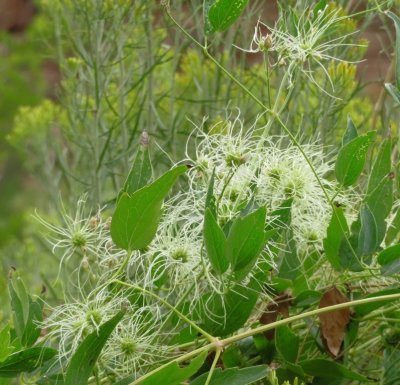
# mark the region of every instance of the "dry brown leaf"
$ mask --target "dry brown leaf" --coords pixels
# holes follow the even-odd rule
[[[284,318],[287,318],[289,315],[289,309],[292,304],[292,297],[287,293],[282,293],[274,298],[272,302],[268,303],[265,310],[260,318],[260,323],[266,325],[272,323],[276,321],[279,314]],[[268,331],[264,332],[265,337],[270,340],[274,340],[275,330],[273,329]]]
[[[345,337],[347,326],[350,322],[351,312],[350,308],[346,308],[319,315],[321,337],[329,353],[336,359],[341,354],[343,341]],[[331,287],[322,297],[319,304],[319,308],[321,308],[343,303],[348,302],[348,298],[341,293],[335,286]]]

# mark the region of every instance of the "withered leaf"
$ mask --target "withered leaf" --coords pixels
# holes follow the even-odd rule
[[[273,301],[269,302],[260,318],[260,323],[266,325],[277,321],[278,315],[282,315],[282,318],[287,318],[289,315],[289,309],[292,304],[292,298],[289,294],[284,292],[273,298]],[[275,329],[264,332],[264,336],[269,340],[273,340],[275,335]]]
[[[336,359],[341,354],[343,342],[345,337],[347,327],[350,321],[351,311],[349,308],[345,308],[327,313],[319,314],[321,338],[328,352]],[[348,302],[348,298],[340,292],[337,288],[333,286],[322,296],[318,307],[321,308],[343,303]]]

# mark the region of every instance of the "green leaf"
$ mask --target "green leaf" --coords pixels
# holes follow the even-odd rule
[[[178,385],[185,381],[191,377],[196,374],[203,364],[207,356],[207,352],[203,352],[193,360],[188,366],[181,368],[176,362],[172,362],[150,376],[142,380],[140,378],[133,383],[136,385]]]
[[[213,374],[209,385],[247,385],[255,383],[255,382],[264,379],[268,375],[269,369],[267,366],[261,365],[241,369],[237,368],[233,368],[222,370],[219,368],[216,369]],[[204,385],[207,379],[208,373],[204,373],[204,374],[192,381],[189,385]]]
[[[150,183],[152,176],[152,166],[149,152],[148,143],[148,138],[147,134],[143,133],[141,143],[127,178],[121,191],[120,196],[125,192],[129,195],[131,195],[136,191]]]
[[[296,245],[296,243],[293,237],[293,233],[290,227],[285,233],[285,237],[283,241],[286,246],[281,255],[281,260],[279,264],[279,270],[278,277],[288,279],[293,283],[299,275],[300,273],[301,262],[298,256]]]
[[[386,233],[386,222],[385,220],[391,211],[393,203],[393,178],[391,172],[392,167],[391,156],[392,142],[390,138],[387,138],[381,145],[369,177],[367,192],[365,200],[374,216],[377,226],[377,243],[381,245]]]
[[[87,336],[78,347],[71,359],[68,367],[65,379],[65,385],[87,385],[88,379],[91,374],[95,364],[105,344],[115,328],[126,312],[122,311],[103,324],[96,330]]]
[[[342,141],[342,147],[357,137],[358,137],[358,134],[357,129],[352,120],[350,116],[348,116],[347,119],[347,127],[344,135]]]
[[[21,373],[26,372],[30,372],[42,366],[43,363],[54,357],[57,353],[57,351],[51,348],[45,347],[34,347],[19,351],[12,354],[4,361],[0,363],[0,377],[14,377]]]
[[[339,254],[340,246],[344,238],[348,236],[349,232],[348,226],[342,207],[334,207],[331,220],[327,229],[327,235],[323,242],[324,249],[326,256],[332,267],[341,272],[342,268],[340,261]]]
[[[398,90],[400,90],[400,18],[395,14],[393,12],[387,11],[386,13],[393,21],[395,25],[396,33],[395,57],[396,63],[395,71],[396,75],[396,85]]]
[[[227,255],[233,270],[239,272],[253,266],[262,250],[265,245],[265,238],[266,238],[264,230],[266,217],[266,211],[265,207],[262,207],[244,217],[238,217],[231,226],[227,240]]]
[[[391,152],[392,146],[392,142],[391,138],[388,138],[383,141],[381,145],[375,161],[372,168],[369,178],[368,183],[367,193],[370,194],[384,182],[387,180],[390,173],[392,169]],[[386,210],[390,213],[390,207]]]
[[[396,240],[399,235],[400,231],[400,209],[397,209],[397,210],[392,221],[390,226],[387,231],[385,241],[386,244],[391,244]]]
[[[215,168],[214,168],[211,176],[210,181],[208,188],[206,197],[205,210],[209,209],[216,219],[217,217],[217,210],[216,199],[214,195],[215,174]]]
[[[0,363],[3,361],[11,354],[13,350],[11,346],[10,345],[10,329],[8,325],[7,324],[0,332]]]
[[[208,15],[208,19],[211,26],[211,31],[223,31],[229,28],[239,17],[247,5],[248,0],[216,0],[209,10]]]
[[[382,266],[381,270],[382,274],[386,276],[396,274],[400,272],[400,243],[389,247],[381,252],[378,256],[378,263]]]
[[[324,10],[327,4],[327,0],[320,0],[314,7],[313,11],[314,15],[314,17],[316,17],[318,16],[318,12]]]
[[[370,303],[359,305],[355,308],[357,317],[362,317],[375,310],[381,307],[393,302],[393,300],[382,300],[382,301]],[[396,294],[400,293],[400,289],[397,288],[393,289],[387,289],[372,293],[362,298],[373,298],[382,296],[387,295]]]
[[[345,353],[345,359],[344,363],[347,364],[351,359],[348,353],[349,350],[358,339],[359,335],[359,322],[353,319],[352,318],[347,326],[347,329],[345,337],[343,343],[343,350]]]
[[[132,384],[135,380],[137,376],[136,374],[133,374],[120,380],[113,384],[114,385],[128,385]]]
[[[368,150],[375,136],[376,132],[371,132],[365,135],[357,137],[349,142],[340,149],[335,166],[335,172],[337,180],[344,186],[349,186],[355,183],[363,170]]]
[[[32,301],[29,296],[29,312],[28,317],[21,340],[22,344],[27,347],[31,346],[36,342],[40,335],[41,331],[39,324],[43,320],[42,315],[42,304],[37,301]]]
[[[288,326],[284,325],[276,328],[275,338],[276,348],[279,353],[283,358],[286,361],[290,363],[296,363],[298,356],[300,341],[299,337],[295,334],[293,332]]]
[[[24,284],[22,280],[16,272],[14,272],[10,280],[8,285],[11,302],[11,307],[13,312],[14,326],[17,334],[19,338],[22,338],[25,328],[27,322],[29,317],[29,311],[30,299],[28,295]]]
[[[118,247],[127,250],[138,250],[146,248],[155,236],[162,212],[161,208],[164,199],[176,181],[179,176],[186,172],[187,166],[179,166],[170,170],[151,184],[140,189],[131,195],[124,193],[119,200],[111,222],[111,235],[113,240]]]
[[[339,255],[340,263],[343,268],[358,272],[364,269],[361,259],[357,253],[358,247],[359,235],[361,228],[361,221],[359,218],[353,222],[351,226],[350,236],[343,238],[339,250]]]
[[[203,305],[198,312],[198,318],[203,321],[202,327],[212,335],[222,337],[230,334],[236,331],[244,325],[251,313],[258,299],[260,288],[256,281],[253,280],[245,287],[239,284],[235,285],[232,289],[222,296],[217,293],[213,293],[203,296],[201,303],[207,303],[206,310]]]
[[[239,366],[243,363],[244,359],[242,356],[239,346],[237,344],[233,344],[223,350],[222,356],[223,366],[225,369],[229,368],[233,368]]]
[[[291,209],[293,202],[293,198],[290,198],[282,203],[279,208],[269,213],[269,223],[266,227],[266,230],[286,229],[290,223],[291,219]]]
[[[295,305],[299,307],[307,307],[318,303],[322,297],[322,293],[318,291],[310,290],[305,290],[296,296],[295,300]]]
[[[207,208],[205,213],[204,228],[204,242],[208,257],[212,266],[217,273],[221,274],[225,272],[229,266],[229,262],[226,255],[226,239],[225,235],[223,231],[220,227],[217,221],[209,208]]]
[[[346,378],[351,380],[364,382],[368,382],[368,378],[360,374],[349,369],[345,366],[335,362],[323,359],[313,359],[300,362],[299,364],[303,369],[306,374],[317,377],[330,378]]]
[[[209,12],[211,7],[215,2],[217,0],[205,0],[204,3],[204,7],[203,11],[204,17],[204,32],[207,36],[208,35],[215,31],[210,22],[209,17]]]
[[[42,306],[38,299],[33,301],[27,292],[24,283],[17,273],[14,273],[9,282],[9,292],[11,300],[11,305],[13,312],[14,325],[16,333],[21,342],[22,346],[29,347],[33,345],[40,335],[41,327],[40,329],[39,324],[42,320]]]
[[[383,371],[382,378],[379,385],[396,385],[400,384],[400,364],[399,366],[400,358],[400,350],[396,347],[386,347],[384,351],[383,358]]]
[[[376,249],[379,246],[378,241],[378,230],[376,221],[374,216],[368,206],[364,204],[361,208],[360,214],[361,224],[358,241],[358,250],[357,252],[359,256],[367,256],[372,254]]]

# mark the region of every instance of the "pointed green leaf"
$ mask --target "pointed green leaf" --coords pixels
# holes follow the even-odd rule
[[[118,381],[113,384],[114,385],[131,385],[135,380],[137,376],[135,373]]]
[[[386,244],[391,244],[396,240],[399,235],[400,231],[400,209],[397,209],[397,210],[391,223],[387,231],[385,241]]]
[[[16,352],[8,356],[6,360],[0,363],[0,377],[14,377],[21,373],[26,372],[30,372],[42,366],[43,363],[51,359],[57,354],[56,350],[46,347],[33,347],[20,351]]]
[[[280,259],[278,276],[281,278],[287,279],[294,282],[299,275],[302,265],[298,256],[297,250],[296,243],[293,237],[293,232],[290,227],[284,234],[283,242],[286,246],[280,254]]]
[[[400,272],[400,243],[389,247],[381,252],[378,256],[378,263],[382,266],[381,271],[384,276],[396,274]]]
[[[119,200],[111,222],[111,235],[113,240],[117,246],[126,250],[137,250],[144,249],[153,239],[158,227],[162,212],[161,210],[164,199],[176,181],[179,176],[186,172],[187,166],[179,166],[170,170],[151,184],[140,189],[131,195],[124,193]]]
[[[103,324],[96,330],[86,337],[79,346],[71,358],[67,371],[65,379],[65,385],[86,385],[98,358],[105,344],[115,328],[122,318],[125,312],[121,311],[108,321]]]
[[[284,360],[290,363],[296,363],[298,356],[300,344],[300,339],[288,326],[284,325],[280,326],[276,329],[275,336],[275,342],[277,350]]]
[[[295,305],[298,307],[308,307],[318,303],[322,297],[322,293],[318,291],[310,290],[305,290],[296,296],[295,301]]]
[[[209,15],[209,11],[211,7],[215,2],[217,0],[205,0],[204,3],[203,13],[204,15],[204,32],[207,36],[208,35],[214,32],[216,32],[215,31],[210,22],[208,15]]]
[[[244,217],[238,217],[233,223],[230,229],[227,239],[227,255],[233,270],[237,272],[246,269],[250,266],[253,266],[265,245],[265,232],[264,230],[266,218],[266,211],[265,207],[262,207]]]
[[[202,305],[198,311],[197,318],[202,320],[202,325],[204,329],[214,336],[222,337],[230,334],[236,331],[244,325],[251,313],[258,299],[260,288],[258,283],[254,280],[248,283],[246,287],[240,284],[235,285],[234,287],[222,296],[218,293],[211,293],[204,295],[201,302],[204,304],[207,303],[207,309]]]
[[[364,376],[347,368],[347,367],[336,362],[323,359],[313,359],[300,362],[299,364],[303,369],[306,374],[317,377],[328,378],[345,378],[356,381],[360,381],[363,383],[367,383],[369,379]]]
[[[375,136],[375,132],[371,132],[365,135],[357,137],[346,144],[340,149],[335,166],[335,172],[337,180],[344,186],[349,186],[355,183],[360,175],[365,165],[366,155],[371,144]]]
[[[365,201],[373,214],[375,218],[377,226],[377,242],[380,244],[383,240],[386,234],[386,219],[391,211],[393,203],[393,178],[391,173],[392,167],[391,156],[392,142],[390,138],[387,138],[382,144],[378,153],[370,174],[368,184],[367,193]]]
[[[27,292],[24,283],[17,273],[14,273],[11,278],[9,284],[9,290],[11,301],[11,305],[13,312],[14,326],[17,334],[23,346],[28,347],[32,346],[38,338],[41,330],[38,323],[42,321],[42,307],[38,300],[33,301]]]
[[[319,0],[317,4],[314,6],[313,13],[314,13],[314,17],[317,17],[319,11],[323,11],[327,5],[327,0]]]
[[[11,346],[10,345],[10,329],[8,325],[7,326],[3,328],[0,332],[0,363],[6,359],[13,350]]]
[[[375,310],[390,303],[393,303],[393,300],[381,300],[383,301],[378,301],[376,302],[359,305],[355,308],[357,317],[362,317]],[[362,298],[373,298],[387,295],[396,294],[400,293],[400,288],[395,288],[397,289],[387,289],[372,293]]]
[[[367,256],[372,254],[376,249],[379,246],[378,241],[378,229],[377,224],[375,218],[368,205],[362,205],[360,213],[361,225],[358,241],[358,250],[357,252],[359,256]]]
[[[214,4],[210,8],[208,14],[208,19],[213,31],[223,31],[229,28],[239,17],[247,5],[248,0],[216,0]]]
[[[340,262],[339,253],[340,246],[345,236],[348,236],[349,230],[348,226],[342,207],[334,207],[331,220],[327,229],[327,236],[323,241],[324,249],[326,256],[328,260],[335,269],[339,271],[343,269]]]
[[[35,343],[39,337],[41,332],[40,323],[43,319],[42,314],[42,305],[37,301],[33,301],[29,297],[29,313],[27,322],[25,326],[23,334],[21,338],[21,341],[24,346],[29,347]]]
[[[214,195],[215,174],[215,168],[214,168],[211,176],[207,192],[206,198],[205,209],[209,209],[216,219],[217,219],[217,214],[216,199]]]
[[[350,233],[347,237],[343,237],[339,250],[339,257],[340,263],[343,268],[348,269],[352,271],[362,271],[363,269],[362,261],[360,257],[357,253],[358,249],[359,236],[361,228],[361,221],[359,217],[352,223]]]
[[[392,142],[391,138],[386,138],[382,143],[379,150],[374,163],[369,177],[367,191],[370,195],[378,187],[387,180],[392,168],[391,156]]]
[[[211,264],[215,271],[220,274],[224,273],[229,267],[229,262],[226,255],[226,240],[225,235],[223,231],[220,227],[210,209],[208,207],[205,212],[204,229],[204,242],[207,254]]]
[[[131,195],[136,191],[150,183],[152,176],[152,166],[149,152],[148,143],[148,137],[147,133],[143,133],[141,143],[127,178],[121,191],[120,196],[125,192],[129,195]]]
[[[11,306],[13,313],[14,326],[17,334],[19,338],[22,338],[29,315],[29,301],[30,299],[28,295],[24,284],[18,273],[14,272],[10,280],[8,285],[11,302]]]
[[[222,361],[225,369],[226,368],[233,368],[239,366],[243,363],[243,359],[239,346],[235,344],[233,344],[223,350],[222,357]]]
[[[252,384],[263,379],[268,375],[269,369],[266,365],[260,365],[241,369],[239,368],[233,368],[222,370],[219,368],[216,369],[213,374],[209,385],[247,385]],[[204,385],[206,382],[209,373],[204,373],[204,374],[192,381],[189,385]]]
[[[289,198],[282,203],[279,208],[267,214],[270,217],[269,224],[266,228],[266,230],[275,229],[277,228],[282,229],[286,229],[290,223],[291,219],[291,210],[293,202],[293,198]]]
[[[176,362],[172,362],[165,366],[161,369],[150,376],[145,378],[142,381],[140,378],[132,383],[132,385],[179,385],[194,375],[200,369],[204,362],[207,356],[207,352],[203,352],[193,360],[190,364],[185,367],[181,368]]]
[[[347,119],[347,128],[343,137],[342,142],[342,147],[357,137],[358,137],[358,134],[357,129],[352,120],[350,116],[348,116]]]

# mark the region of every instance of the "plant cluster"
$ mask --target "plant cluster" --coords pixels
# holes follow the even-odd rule
[[[397,167],[397,134],[384,125],[395,118],[400,99],[400,64],[396,62],[396,84],[386,84],[388,110],[382,107],[380,124],[371,117],[353,118],[364,99],[356,96],[355,63],[361,59],[365,43],[358,38],[355,19],[386,10],[396,27],[396,41],[400,43],[400,20],[389,8],[389,2],[374,2],[365,10],[352,15],[340,2],[282,4],[276,24],[257,21],[249,49],[238,49],[242,61],[250,54],[259,55],[263,62],[235,73],[226,62],[231,51],[219,49],[221,33],[230,29],[247,7],[247,0],[206,0],[201,8],[204,23],[198,31],[175,18],[175,5],[163,0],[163,14],[176,35],[152,28],[157,25],[148,2],[68,0],[45,4],[55,18],[60,38],[60,58],[64,66],[63,107],[46,101],[39,108],[21,110],[9,140],[18,148],[42,149],[43,164],[53,166],[44,172],[54,204],[59,207],[59,222],[39,212],[35,215],[59,264],[55,285],[45,284],[49,294],[38,297],[28,293],[17,270],[10,273],[9,288],[13,320],[0,331],[0,384],[10,384],[13,378],[34,384],[201,385],[395,384],[400,377],[397,361],[400,356],[399,300],[400,248],[400,220]],[[178,137],[177,129],[195,92],[234,99],[242,109],[222,108],[217,115],[207,103],[190,111],[199,120]],[[178,61],[176,48],[165,48],[166,38],[185,39],[193,45]],[[344,128],[337,132],[326,124],[339,118],[349,111]],[[59,200],[58,189],[70,193],[68,201]],[[145,36],[149,50],[143,56],[140,43]],[[26,135],[27,125],[37,127],[32,137]],[[170,70],[171,88],[162,83]],[[131,162],[129,148],[139,141]],[[49,145],[46,138],[56,133],[56,142]],[[216,92],[213,82],[216,67],[218,80]],[[375,122],[375,130],[369,130],[366,122]],[[63,57],[70,48],[76,56]],[[142,31],[136,41],[132,31]],[[207,108],[211,118],[201,118]],[[66,29],[68,38],[60,37]]]

